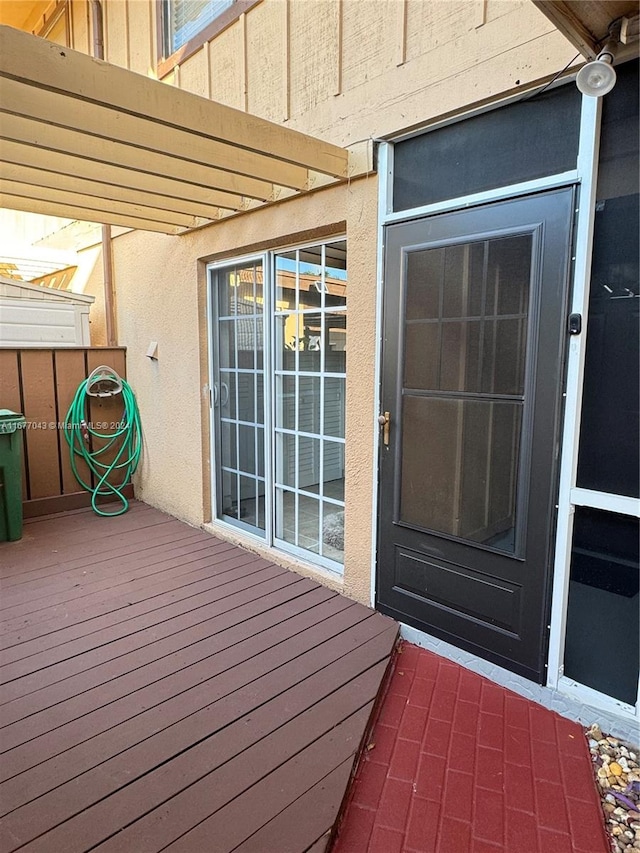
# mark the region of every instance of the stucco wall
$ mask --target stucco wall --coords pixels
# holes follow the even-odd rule
[[[114,265],[117,275],[119,340],[126,341],[128,374],[141,408],[145,438],[145,459],[137,481],[138,494],[144,500],[196,525],[209,520],[208,399],[203,388],[208,381],[205,305],[205,281],[198,260],[280,246],[336,234],[347,234],[349,271],[348,300],[349,325],[347,399],[346,519],[347,545],[345,559],[349,566],[345,588],[359,600],[368,600],[370,565],[370,522],[373,467],[376,256],[377,176],[372,176],[227,221],[180,238],[131,232],[114,240]],[[158,342],[158,362],[150,361],[145,354],[151,339]]]
[[[81,293],[94,296],[96,301],[91,305],[90,318],[91,346],[107,346],[106,320],[102,260],[102,246],[91,246],[78,252],[79,258],[79,268],[74,277],[74,289]]]
[[[528,82],[550,76],[568,62],[574,52],[529,0],[480,0],[429,2],[408,0],[404,31],[397,30],[399,2],[313,0],[266,0],[178,68],[170,79],[178,85],[341,144],[399,131],[514,90]],[[138,477],[138,494],[146,501],[196,525],[209,521],[208,406],[205,397],[207,353],[203,259],[226,257],[259,248],[288,246],[311,234],[346,233],[348,242],[348,321],[345,593],[363,602],[370,601],[374,459],[377,239],[377,176],[372,176],[227,220],[189,235],[174,237],[133,232],[114,240],[114,265],[117,288],[119,342],[128,347],[128,374],[140,402],[146,444],[145,461]],[[107,58],[133,67],[132,46],[136,42],[136,70],[145,70],[144,45],[148,45],[148,65],[152,68],[153,38],[143,21],[134,31],[115,4],[108,4]],[[150,362],[144,355],[151,340],[159,341],[159,362]],[[289,16],[291,38],[283,46],[282,23],[285,11]],[[239,61],[245,45],[251,47],[246,65]]]

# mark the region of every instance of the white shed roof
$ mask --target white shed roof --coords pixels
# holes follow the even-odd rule
[[[20,281],[0,276],[0,297],[19,299],[39,300],[50,302],[58,302],[70,304],[92,304],[95,300],[95,296],[74,293],[45,287],[27,282]]]

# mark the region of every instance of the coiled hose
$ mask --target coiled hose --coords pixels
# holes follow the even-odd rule
[[[96,514],[106,517],[118,516],[128,511],[129,503],[123,492],[124,486],[128,484],[139,463],[142,451],[142,440],[140,416],[134,393],[128,383],[114,373],[121,383],[121,391],[124,407],[122,417],[113,431],[103,431],[93,428],[87,408],[89,395],[87,390],[91,381],[91,376],[79,385],[64,421],[64,434],[70,449],[70,459],[73,472],[81,487],[91,493],[91,506]],[[116,511],[106,511],[97,506],[98,497],[115,496],[120,505]],[[77,458],[83,459],[93,476],[95,485],[85,482],[77,469]],[[117,483],[113,482],[115,472],[119,472]],[[106,457],[111,461],[101,461]]]

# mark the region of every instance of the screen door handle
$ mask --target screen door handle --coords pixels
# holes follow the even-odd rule
[[[390,411],[386,411],[378,416],[378,422],[383,429],[383,444],[388,447],[390,438]]]

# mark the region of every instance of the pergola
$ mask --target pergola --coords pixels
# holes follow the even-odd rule
[[[373,170],[373,146],[370,140],[346,149],[196,95],[7,26],[0,26],[0,205],[6,208],[177,235],[241,212],[365,174]],[[596,55],[613,21],[628,16],[623,28],[626,51],[637,49],[638,19],[636,0],[532,0],[587,59]]]
[[[374,168],[371,142],[345,149],[174,87],[7,26],[0,26],[0,204],[5,208],[177,235],[231,215],[361,175]]]

